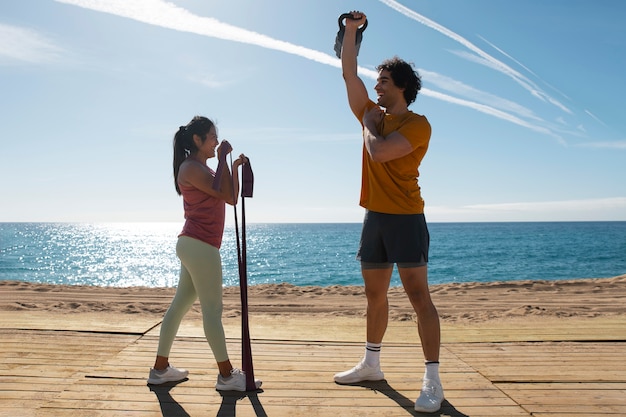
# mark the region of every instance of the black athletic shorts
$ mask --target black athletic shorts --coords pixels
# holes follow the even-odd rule
[[[369,269],[387,268],[396,263],[400,267],[414,267],[426,265],[428,261],[429,243],[429,234],[424,214],[385,214],[367,210],[365,215],[357,258],[362,264],[362,268]]]

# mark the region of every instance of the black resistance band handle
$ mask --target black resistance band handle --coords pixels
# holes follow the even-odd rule
[[[345,30],[345,25],[343,25],[343,20],[348,19],[357,20],[353,18],[352,13],[344,13],[339,16],[338,21],[339,30],[336,36],[335,44],[334,49],[337,57],[341,59],[341,51]],[[356,50],[358,55],[362,39],[362,35],[363,31],[367,28],[368,22],[366,18],[364,25],[357,29],[356,38]]]

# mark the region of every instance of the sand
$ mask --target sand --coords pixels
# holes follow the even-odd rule
[[[549,281],[515,281],[488,283],[456,283],[431,286],[432,296],[442,321],[449,323],[477,323],[496,320],[553,318],[590,318],[626,315],[626,275],[609,278],[580,279]],[[113,313],[127,315],[145,315],[159,317],[166,312],[176,288],[159,288],[137,287],[123,288],[40,284],[14,281],[0,281],[0,317],[3,311],[45,311],[64,314],[91,313]],[[319,316],[346,317],[365,317],[365,298],[362,286],[301,287],[284,283],[252,286],[248,289],[249,315],[289,316],[314,319]],[[402,288],[392,287],[389,291],[390,321],[415,321],[415,315]],[[224,318],[240,317],[241,313],[240,290],[236,287],[224,288]],[[200,307],[197,302],[188,314],[188,318],[201,318]]]

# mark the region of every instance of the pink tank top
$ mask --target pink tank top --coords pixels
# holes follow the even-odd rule
[[[221,246],[224,228],[225,218],[225,201],[214,197],[192,186],[186,186],[180,185],[180,189],[183,197],[184,211],[186,220],[182,230],[179,236],[186,236],[197,239],[213,246],[219,249]],[[197,161],[192,161],[201,165],[211,173],[215,177],[215,172],[207,166]]]

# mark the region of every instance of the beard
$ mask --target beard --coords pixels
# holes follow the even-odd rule
[[[385,97],[383,96],[379,96],[377,99],[377,103],[380,107],[385,108],[388,106],[385,103]]]

